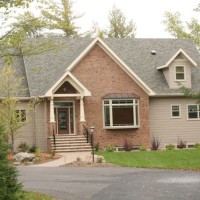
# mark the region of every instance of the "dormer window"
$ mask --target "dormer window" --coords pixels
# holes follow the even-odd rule
[[[175,66],[175,80],[178,81],[185,81],[185,71],[184,66]]]

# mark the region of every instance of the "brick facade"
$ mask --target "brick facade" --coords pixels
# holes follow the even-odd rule
[[[102,148],[109,145],[119,146],[123,145],[125,138],[129,139],[134,145],[144,145],[149,146],[150,141],[149,118],[149,98],[147,94],[118,66],[109,55],[102,50],[97,44],[81,61],[71,72],[91,93],[93,96],[84,98],[85,114],[86,122],[88,127],[92,126],[96,127],[95,139],[95,143],[99,142],[99,143]],[[103,118],[102,97],[109,93],[134,93],[140,97],[140,128],[132,129],[117,129],[107,130],[103,128]],[[78,126],[79,108],[79,101],[76,101],[76,121]],[[77,130],[81,129],[77,126]]]

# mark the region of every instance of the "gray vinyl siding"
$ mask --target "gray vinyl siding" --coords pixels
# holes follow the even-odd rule
[[[180,97],[178,98],[150,98],[150,131],[151,137],[154,136],[158,137],[161,143],[161,147],[164,147],[164,145],[169,144],[177,144],[178,138],[189,143],[200,143],[200,120],[188,120],[187,107],[188,104],[196,104],[195,100],[184,98],[186,97]],[[182,117],[178,118],[171,118],[171,105],[175,105],[173,104],[178,104],[181,108],[180,112]]]
[[[17,107],[17,109],[22,110],[26,110],[26,125],[21,128],[18,132],[20,133],[16,135],[18,136],[17,137],[15,141],[15,151],[17,151],[17,148],[20,143],[25,142],[26,142],[29,147],[31,147],[33,145],[34,137],[34,124],[32,118],[33,120],[33,113],[32,111],[28,111],[27,107],[28,105],[28,101],[20,101],[20,102]]]
[[[191,88],[191,67],[192,67],[191,63],[185,60],[182,60],[176,59],[169,65],[169,69],[168,71],[169,75],[167,76],[169,76],[167,82],[168,80],[169,88],[173,89],[175,88],[179,88],[180,86],[181,85],[177,84],[176,78],[175,75],[176,75],[175,71],[175,67],[178,66],[184,66],[185,72],[185,81],[177,81],[186,87]],[[166,75],[165,76],[166,78]]]
[[[41,151],[47,151],[47,127],[46,114],[45,103],[43,102],[39,104],[36,108],[36,143],[39,148],[40,146]]]
[[[37,148],[38,146],[42,152],[47,151],[47,128],[45,107],[43,102],[38,105],[37,104],[36,110],[35,117],[36,115],[36,120],[34,123],[34,111],[28,111],[27,106],[28,101],[21,101],[18,106],[17,109],[21,109],[22,110],[26,109],[27,115],[26,113],[27,124],[19,130],[20,134],[18,136],[15,141],[15,150],[17,150],[18,145],[22,142],[26,142],[29,146],[30,147],[35,144],[36,144]]]

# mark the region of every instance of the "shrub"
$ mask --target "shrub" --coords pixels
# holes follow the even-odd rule
[[[4,144],[6,143],[0,139],[0,199],[3,200],[23,200],[24,198],[22,191],[22,184],[20,183],[18,183],[18,172],[14,166],[10,165],[10,163],[8,159],[6,157],[8,154],[8,145]],[[0,135],[2,134],[3,130],[2,126],[0,126]]]
[[[76,160],[77,162],[81,162],[82,161],[80,157],[77,157]]]
[[[95,148],[95,152],[96,150],[98,153],[100,145],[99,143],[96,143],[94,147]]]
[[[186,142],[184,142],[184,141],[180,139],[180,141],[178,138],[177,148],[181,149],[186,148]]]
[[[131,151],[132,147],[132,143],[126,139],[125,138],[123,146],[125,151]]]
[[[36,153],[36,150],[38,147],[34,145],[29,149],[30,154],[31,153]]]
[[[175,145],[171,144],[170,144],[166,146],[167,150],[171,150],[175,149]]]
[[[103,162],[103,158],[98,156],[96,162],[98,163],[102,163]]]
[[[29,147],[26,142],[21,142],[18,146],[18,152],[28,152],[29,148]]]
[[[114,151],[114,147],[110,145],[111,146],[107,146],[105,149],[106,152],[113,152]]]
[[[146,151],[147,150],[145,146],[143,144],[140,148],[140,151]]]
[[[154,137],[152,137],[151,144],[151,150],[155,151],[158,150],[159,146],[160,146],[160,142],[158,138]]]
[[[35,151],[35,156],[38,157],[40,156],[40,148],[37,147]]]
[[[195,149],[200,149],[200,143],[196,143],[194,146]]]

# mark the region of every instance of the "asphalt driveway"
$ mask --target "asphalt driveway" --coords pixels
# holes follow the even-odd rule
[[[200,172],[196,172],[165,170],[153,170],[129,168],[104,168],[58,167],[54,168],[38,167],[18,167],[21,175],[19,179],[23,184],[25,190],[30,190],[52,195],[58,200],[170,200],[200,200]]]

